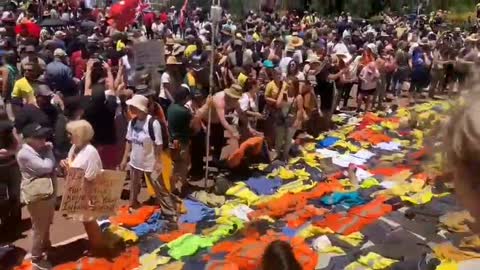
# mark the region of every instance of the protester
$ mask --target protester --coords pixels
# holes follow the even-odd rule
[[[72,144],[66,160],[62,160],[61,165],[65,170],[77,169],[81,169],[84,175],[82,187],[86,197],[88,200],[89,207],[95,208],[95,201],[89,197],[94,195],[94,184],[96,179],[101,173],[103,168],[101,159],[99,153],[91,143],[94,136],[94,131],[91,125],[84,120],[75,121],[69,122],[66,127],[68,133]],[[71,217],[77,221],[83,222],[84,227],[88,237],[92,253],[101,254],[105,246],[100,228],[95,220],[99,217],[85,214],[76,214],[71,216]]]
[[[127,140],[123,157],[120,167],[122,170],[126,169],[127,161],[130,168],[130,207],[134,209],[138,208],[142,204],[138,201],[138,197],[141,187],[141,181],[144,174],[155,183],[157,199],[159,199],[159,185],[156,179],[152,179],[150,176],[153,171],[161,172],[161,162],[160,157],[163,143],[160,123],[148,114],[148,100],[145,96],[139,95],[135,95],[125,103],[129,106],[129,109],[135,117],[129,121],[126,137]]]
[[[4,109],[0,111],[0,183],[3,189],[7,191],[7,205],[1,212],[0,218],[2,221],[2,227],[3,231],[13,231],[17,228],[16,226],[21,220],[20,185],[21,181],[21,177],[16,157],[20,144],[14,130],[13,123],[8,118],[6,111]]]
[[[50,237],[50,227],[53,221],[55,208],[56,188],[56,177],[55,173],[56,163],[52,150],[52,144],[45,139],[50,136],[51,130],[36,123],[31,123],[24,127],[22,131],[24,142],[17,155],[17,159],[20,170],[22,176],[21,189],[23,200],[26,204],[32,221],[33,241],[31,251],[33,268],[37,270],[50,269],[51,267],[44,256],[51,246]]]

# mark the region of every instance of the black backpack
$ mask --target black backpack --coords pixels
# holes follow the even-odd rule
[[[155,136],[153,126],[153,124],[156,119],[152,116],[151,116],[148,122],[148,128],[147,126],[148,132],[148,133],[152,141],[155,142]],[[133,128],[137,121],[137,117],[136,117],[131,120],[131,127]]]

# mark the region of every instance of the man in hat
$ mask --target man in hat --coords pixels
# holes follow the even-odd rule
[[[77,95],[76,83],[73,78],[73,74],[71,68],[66,65],[67,59],[67,54],[63,49],[57,48],[54,52],[54,61],[48,64],[45,71],[45,75],[48,82],[51,88],[62,93],[65,97]]]
[[[54,129],[60,113],[59,109],[53,105],[51,101],[54,96],[54,94],[49,87],[45,84],[41,84],[35,87],[35,103],[31,104],[26,104],[22,106],[20,110],[16,113],[14,125],[17,130],[21,130],[29,124],[34,123],[38,123],[45,127],[51,128],[52,130]]]
[[[160,91],[159,96],[160,104],[165,111],[166,111],[169,106],[174,100],[173,95],[175,92],[176,88],[179,83],[178,80],[179,68],[182,63],[178,62],[175,56],[168,56],[166,64],[166,71],[162,73],[161,80]]]
[[[238,38],[234,40],[233,47],[233,52],[229,53],[228,58],[231,65],[235,67],[241,67],[247,64],[253,64],[253,60],[252,56],[253,52],[249,49],[244,49],[244,45],[242,40]]]
[[[238,102],[242,95],[242,87],[234,83],[231,87],[217,93],[209,100],[197,111],[196,118],[201,119],[204,123],[208,123],[209,110],[211,110],[211,129],[210,140],[211,144],[214,148],[212,155],[214,160],[220,160],[221,151],[225,145],[226,141],[224,134],[225,130],[228,132],[230,137],[239,140],[239,135],[236,129],[226,120],[226,115],[231,112],[236,111],[240,119],[244,124],[248,124],[248,119],[242,111]]]
[[[46,64],[44,60],[38,57],[37,53],[35,49],[35,46],[31,45],[27,45],[25,49],[25,56],[21,61],[20,63],[21,73],[23,73],[23,66],[27,64],[28,63],[37,63],[42,70],[43,70],[46,68]]]
[[[278,66],[281,70],[283,78],[284,77],[287,75],[287,70],[289,63],[293,60],[293,56],[295,52],[295,48],[292,46],[287,46],[286,50],[286,54],[280,61]]]

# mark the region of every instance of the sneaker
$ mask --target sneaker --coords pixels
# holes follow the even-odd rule
[[[53,268],[51,264],[46,260],[42,259],[38,259],[40,260],[32,260],[32,270],[49,270]]]

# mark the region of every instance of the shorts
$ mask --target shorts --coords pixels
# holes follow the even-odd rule
[[[375,94],[376,88],[372,88],[374,89],[369,89],[365,90],[361,89],[359,90],[359,94],[363,95],[364,96],[370,96]]]

